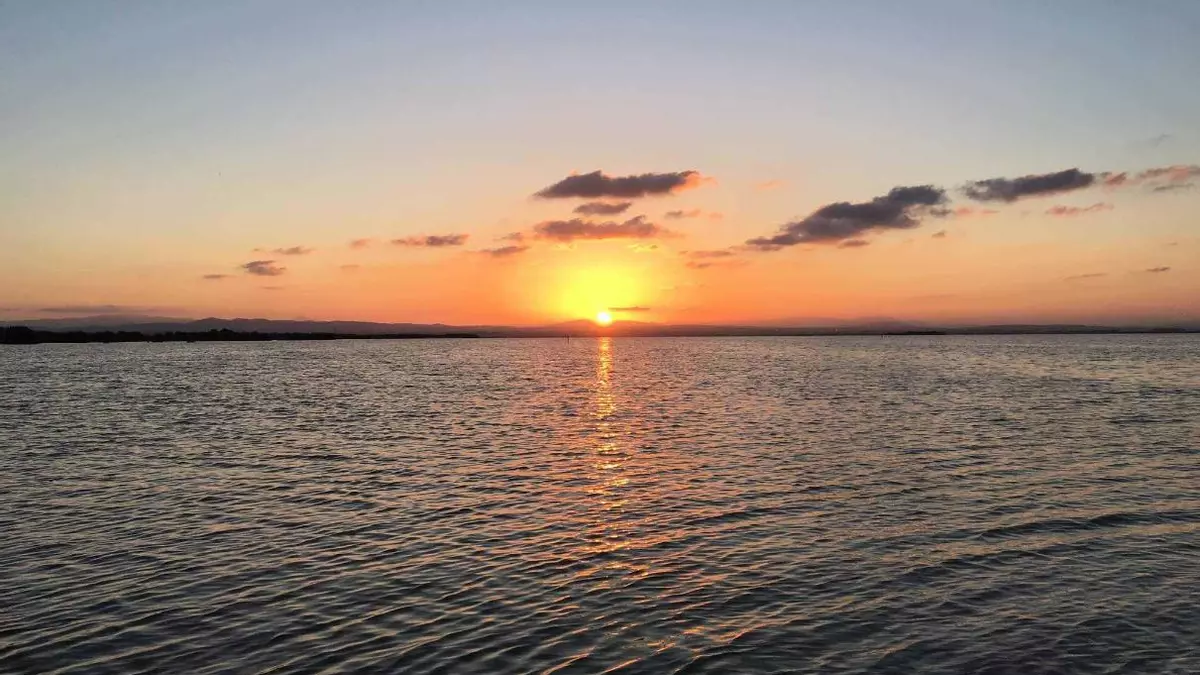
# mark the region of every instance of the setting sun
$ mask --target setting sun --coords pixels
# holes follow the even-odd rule
[[[610,312],[606,311],[601,311],[597,313],[595,319],[596,323],[601,326],[607,326],[611,324],[613,320]]]

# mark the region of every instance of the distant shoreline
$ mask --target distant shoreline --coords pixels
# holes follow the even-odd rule
[[[0,327],[0,344],[17,345],[47,344],[203,342],[250,342],[283,341],[454,339],[645,337],[870,337],[1044,335],[1180,334],[1199,334],[1200,330],[1185,328],[1128,328],[1094,327],[1063,328],[1047,327],[988,327],[930,330],[891,331],[818,330],[731,327],[724,330],[714,326],[712,330],[662,329],[568,331],[512,329],[508,331],[427,333],[423,332],[397,333],[275,332],[229,330],[146,332],[122,330],[83,331],[77,330],[38,330],[20,326]]]

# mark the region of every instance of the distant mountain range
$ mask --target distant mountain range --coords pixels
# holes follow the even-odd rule
[[[798,319],[793,322],[774,321],[748,325],[663,324],[621,320],[608,327],[601,327],[586,319],[540,326],[463,325],[336,321],[279,320],[255,318],[220,318],[186,319],[166,317],[101,315],[85,317],[0,321],[0,325],[23,326],[39,330],[60,331],[134,331],[148,334],[229,330],[245,333],[319,333],[345,335],[440,335],[450,333],[469,333],[485,337],[521,337],[594,335],[647,336],[798,335],[939,333],[956,334],[1005,334],[1200,331],[1200,321],[1158,325],[1120,326],[1070,324],[1033,325],[1018,324],[938,326],[886,318],[873,318],[850,321],[831,319]]]

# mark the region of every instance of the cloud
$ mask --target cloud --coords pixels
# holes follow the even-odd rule
[[[999,210],[984,208],[978,208],[966,206],[961,206],[950,211],[948,215],[957,218],[963,218],[986,217],[998,214]]]
[[[659,249],[659,245],[655,243],[646,243],[636,242],[628,245],[628,248],[635,253],[647,253],[655,251]]]
[[[861,239],[852,239],[846,240],[838,244],[838,248],[861,248],[869,245],[869,242]]]
[[[604,215],[615,215],[623,213],[632,206],[632,202],[627,201],[613,203],[603,202],[588,202],[580,205],[573,209],[574,213],[587,216]]]
[[[1147,144],[1153,147],[1158,147],[1170,140],[1175,136],[1170,133],[1162,133],[1146,140]]]
[[[287,287],[281,286],[262,286],[261,289],[271,291],[280,291],[285,289]]]
[[[541,222],[534,227],[535,236],[540,239],[562,242],[581,240],[630,239],[647,239],[671,235],[670,231],[646,220],[642,215],[622,222],[608,221],[596,222],[577,219]]]
[[[504,235],[499,238],[500,241],[507,241],[519,243],[524,242],[526,238],[525,234],[521,232],[514,232]]]
[[[1066,277],[1065,280],[1069,281],[1082,280],[1096,278],[1106,277],[1108,273],[1086,273]]]
[[[700,209],[692,209],[690,210],[675,210],[669,211],[664,214],[664,219],[689,219],[693,218],[706,217],[712,220],[719,220],[723,218],[723,214],[718,212],[706,212]]]
[[[232,275],[224,274],[205,274],[200,277],[204,280],[213,281],[222,280],[230,277]]]
[[[1192,190],[1196,185],[1192,183],[1172,183],[1152,187],[1152,192],[1165,192],[1185,190]]]
[[[316,249],[300,246],[293,246],[291,247],[274,249],[270,252],[280,255],[296,256],[301,255],[306,255],[311,253]]]
[[[860,238],[864,234],[878,230],[916,228],[924,215],[941,215],[930,208],[946,202],[945,190],[929,185],[895,187],[885,195],[861,203],[835,202],[822,207],[803,219],[783,225],[776,235],[749,239],[745,245],[763,251],[773,251],[799,244],[833,243]]]
[[[745,261],[736,259],[724,260],[690,260],[685,263],[686,268],[701,270],[715,268],[724,268],[737,267],[745,265]]]
[[[390,240],[393,245],[409,247],[425,247],[436,248],[458,246],[464,245],[469,237],[469,234],[450,234],[446,235],[428,235],[416,236]]]
[[[1054,206],[1046,210],[1044,214],[1059,217],[1070,217],[1110,210],[1114,208],[1112,204],[1099,202],[1086,207],[1076,207],[1061,205]]]
[[[1191,181],[1200,177],[1200,165],[1169,165],[1149,169],[1136,173],[1123,172],[1107,174],[1104,179],[1104,186],[1111,188],[1118,188],[1146,184],[1152,191],[1161,192],[1191,187]]]
[[[1134,180],[1145,181],[1164,180],[1173,183],[1183,183],[1196,178],[1200,178],[1200,165],[1172,165],[1145,170],[1137,175]]]
[[[1097,174],[1083,172],[1076,168],[1045,174],[1034,174],[1013,178],[995,178],[971,182],[962,189],[964,195],[975,201],[989,201],[1012,202],[1025,198],[1059,194],[1088,187],[1094,184],[1098,178]]]
[[[254,260],[240,266],[246,273],[258,276],[279,276],[285,273],[286,268],[276,265],[274,260]]]
[[[680,253],[689,258],[699,260],[726,258],[733,257],[737,253],[729,249],[720,249],[716,250],[702,250],[684,251]]]
[[[1166,266],[1159,267],[1155,267],[1144,270],[1147,273],[1164,273],[1170,271],[1172,267]]]
[[[768,180],[755,185],[754,189],[758,191],[770,191],[778,189],[784,186],[785,182],[781,180]]]
[[[642,313],[651,311],[651,307],[641,306],[629,306],[625,307],[609,307],[607,311],[622,313]]]
[[[630,199],[656,195],[666,195],[697,187],[709,180],[694,170],[663,173],[650,173],[626,176],[609,176],[599,170],[584,174],[574,174],[537,192],[534,196],[542,199],[573,198],[595,199],[606,198]]]
[[[524,245],[509,245],[501,247],[481,250],[481,253],[496,258],[501,258],[510,257],[527,251],[531,247]]]
[[[942,230],[931,234],[931,238],[939,239],[943,239],[947,237],[947,230]]]
[[[375,242],[375,240],[370,238],[361,238],[350,241],[349,246],[355,249],[361,249],[371,247]]]
[[[344,264],[339,266],[339,270],[346,272],[353,272],[359,270],[362,266],[358,264]]]
[[[72,305],[43,307],[35,310],[39,313],[61,315],[107,315],[138,314],[155,311],[151,308],[105,304],[85,305]]]

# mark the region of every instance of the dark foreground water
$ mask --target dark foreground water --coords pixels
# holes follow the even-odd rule
[[[19,673],[647,672],[1200,673],[1200,338],[1163,336],[386,341],[337,343],[58,345],[0,348],[0,671]]]

